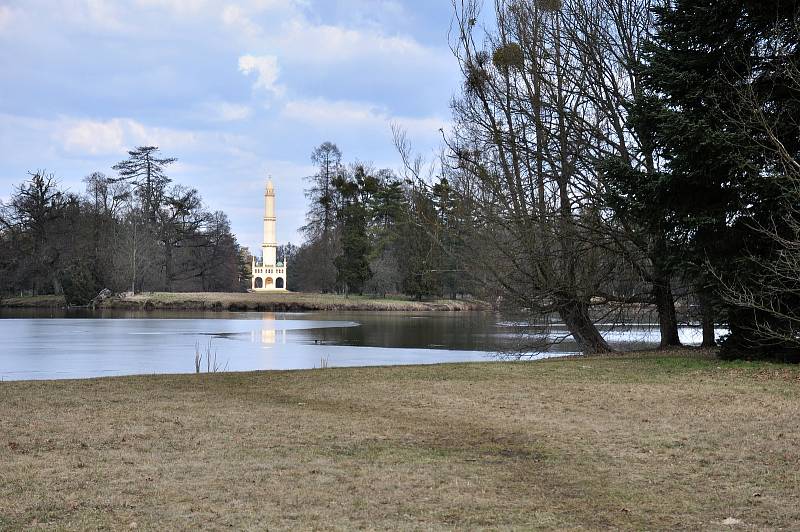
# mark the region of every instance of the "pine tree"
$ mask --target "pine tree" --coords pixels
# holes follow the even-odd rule
[[[743,272],[744,264],[740,259],[751,252],[766,257],[776,252],[774,246],[759,238],[755,227],[774,216],[780,189],[776,184],[774,168],[765,157],[763,146],[744,117],[751,111],[743,104],[742,94],[780,95],[783,84],[778,73],[786,61],[797,61],[797,3],[777,0],[759,2],[744,0],[679,0],[659,7],[656,39],[648,49],[644,77],[651,105],[646,116],[655,127],[656,140],[667,163],[667,172],[661,176],[657,185],[659,193],[652,198],[654,210],[672,222],[683,248],[682,259],[705,299],[720,302],[721,285],[734,275],[740,280],[749,276],[752,289],[758,289],[758,271]],[[752,324],[760,318],[751,311],[728,307],[727,312],[731,335],[726,342],[726,350],[749,356],[769,355],[775,350],[759,340],[757,329]],[[767,96],[775,120],[785,126],[796,122],[797,94],[780,97]],[[787,146],[797,148],[796,132],[786,136]],[[788,133],[792,128],[779,126],[776,130]]]
[[[402,259],[400,266],[403,292],[417,299],[421,299],[442,294],[442,287],[440,271],[442,263],[441,247],[438,241],[438,227],[436,206],[432,197],[422,190],[413,189],[408,192],[408,204],[402,215],[398,229],[399,246]]]
[[[365,284],[370,278],[372,274],[369,264],[369,257],[371,253],[371,244],[368,232],[368,211],[367,206],[370,191],[374,189],[374,180],[367,175],[363,166],[356,165],[353,178],[339,177],[335,180],[335,186],[342,198],[342,205],[338,215],[338,221],[341,232],[341,254],[333,260],[337,270],[337,282],[344,290],[346,294],[353,292],[362,293]]]
[[[136,194],[140,197],[146,217],[150,222],[155,222],[158,209],[166,187],[171,181],[167,176],[165,172],[166,167],[175,162],[177,158],[166,158],[158,157],[158,147],[152,146],[141,146],[128,152],[129,158],[111,167],[119,173],[119,178],[110,180],[110,182],[128,182],[134,186]]]

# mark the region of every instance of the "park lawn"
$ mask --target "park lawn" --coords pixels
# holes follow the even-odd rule
[[[743,529],[800,529],[800,368],[781,365],[720,362],[707,353],[687,350],[664,354],[510,363],[504,362],[404,367],[334,368],[303,371],[131,377],[65,381],[0,383],[0,529],[34,528],[57,529],[118,528],[161,529],[424,529],[515,528],[730,529],[725,520]]]

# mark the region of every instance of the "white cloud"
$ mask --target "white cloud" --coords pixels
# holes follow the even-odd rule
[[[364,27],[368,26],[377,28],[398,23],[411,23],[411,18],[407,8],[401,2],[394,0],[336,0],[340,10],[347,13],[348,17],[355,26]]]
[[[254,39],[259,37],[261,33],[261,28],[247,16],[241,6],[235,5],[228,5],[223,8],[222,15],[222,19],[224,24],[235,31],[240,32],[249,38]]]
[[[218,120],[227,122],[232,121],[244,120],[248,118],[252,115],[252,108],[246,105],[227,102],[219,102],[211,105]]]
[[[440,128],[448,129],[449,122],[438,117],[412,117],[394,116],[384,107],[368,103],[343,101],[329,101],[322,99],[288,101],[283,110],[284,117],[292,120],[306,123],[320,128],[343,127],[352,127],[388,130],[391,123],[395,123],[407,131],[411,136],[437,136]]]
[[[199,139],[199,134],[192,131],[147,126],[138,121],[126,118],[116,118],[104,121],[84,119],[71,119],[67,118],[59,121],[54,127],[54,135],[68,153],[97,156],[121,153],[137,145],[157,145],[168,150],[195,145]]]
[[[120,11],[120,7],[118,3],[105,0],[85,0],[86,15],[93,25],[107,31],[129,31],[130,29],[124,21],[124,17]]]
[[[162,9],[180,17],[191,16],[210,16],[216,18],[219,14],[220,0],[135,0],[134,6],[156,9]],[[238,19],[247,18],[245,12],[261,12],[288,7],[296,4],[296,0],[238,0],[234,3],[226,4],[222,10],[223,22],[234,22]]]
[[[317,126],[344,125],[373,125],[380,122],[388,122],[389,118],[379,106],[367,103],[340,101],[332,102],[319,98],[311,100],[295,100],[287,102],[283,111],[285,117]]]
[[[262,27],[246,16],[245,11],[238,7],[228,15],[227,25],[252,48],[276,51],[283,63],[295,65],[309,65],[326,68],[344,64],[361,64],[365,62],[380,65],[424,67],[430,65],[437,67],[451,66],[453,62],[452,55],[446,47],[432,48],[424,45],[409,35],[387,35],[381,28],[367,25],[356,28],[311,22],[300,10],[295,10],[282,17],[283,22],[277,27]]]
[[[310,63],[323,64],[348,62],[368,56],[383,56],[392,61],[405,61],[427,57],[432,52],[410,37],[400,36],[387,36],[375,30],[359,30],[336,26],[312,24],[303,19],[295,18],[284,28],[284,32],[278,36],[284,50],[297,59]]]
[[[125,132],[123,122],[118,119],[105,122],[83,120],[67,125],[65,129],[55,134],[63,143],[65,149],[70,152],[81,152],[94,155],[119,152],[124,149]]]
[[[284,88],[277,84],[279,69],[277,57],[272,55],[257,56],[251,55],[244,55],[239,57],[238,64],[240,71],[246,75],[253,73],[257,74],[257,78],[253,88],[262,88],[278,96],[283,94]]]
[[[372,20],[365,14],[386,9],[379,18],[384,20],[403,16],[404,8],[395,1],[387,0],[380,2],[373,0],[356,2],[350,9],[357,25],[352,27],[313,22],[307,15],[307,2],[299,0],[251,0],[227,5],[223,8],[221,16],[224,25],[233,32],[234,37],[252,49],[267,50],[277,54],[285,65],[311,65],[324,68],[367,61],[373,64],[386,65],[439,66],[452,64],[452,57],[447,47],[433,48],[425,46],[409,35],[391,35],[386,33],[376,19]],[[272,16],[263,18],[263,11],[270,11]]]
[[[202,13],[208,9],[215,6],[215,2],[207,0],[136,0],[136,5],[144,7],[159,8],[166,9],[181,15]]]
[[[221,11],[221,19],[225,26],[232,30],[237,37],[242,38],[252,43],[264,41],[265,29],[254,21],[254,17],[269,12],[271,20],[280,20],[300,16],[303,8],[308,5],[306,0],[239,0],[238,2],[226,4]],[[164,1],[174,1],[172,0],[160,0]]]
[[[441,138],[441,131],[447,132],[452,126],[452,121],[435,116],[428,117],[395,117],[392,121],[405,131],[414,139],[421,139],[430,140],[434,139],[438,142]]]
[[[6,28],[11,26],[12,20],[14,17],[14,11],[8,6],[0,5],[0,31],[2,31]]]

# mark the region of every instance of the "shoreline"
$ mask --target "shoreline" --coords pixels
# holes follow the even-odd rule
[[[153,292],[126,296],[113,296],[96,304],[95,309],[113,309],[138,311],[173,310],[284,312],[349,310],[410,312],[431,311],[481,311],[492,310],[488,304],[474,300],[445,300],[417,301],[404,299],[378,298],[353,295],[348,297],[332,294],[294,293],[262,293],[186,292],[180,293]],[[0,299],[0,308],[12,309],[17,308],[87,308],[66,306],[63,296],[46,295],[37,296],[12,297]]]
[[[495,358],[483,360],[439,362],[423,362],[408,364],[386,364],[341,366],[331,365],[321,368],[266,369],[222,370],[209,374],[245,375],[272,374],[299,374],[318,371],[322,369],[335,370],[391,370],[395,368],[405,368],[410,370],[440,366],[473,366],[503,364],[524,365],[538,363],[556,363],[566,361],[584,361],[588,363],[595,361],[643,360],[658,358],[676,358],[717,360],[718,348],[704,348],[697,346],[683,346],[671,348],[656,348],[649,350],[586,355],[578,353],[568,353],[538,358]],[[56,378],[9,379],[0,374],[0,383],[54,383],[95,381],[113,379],[133,379],[153,377],[174,378],[184,378],[199,374],[188,371],[175,373],[153,373],[153,372],[76,377]],[[764,362],[765,367],[769,367],[769,363]],[[201,375],[210,375],[201,371]]]

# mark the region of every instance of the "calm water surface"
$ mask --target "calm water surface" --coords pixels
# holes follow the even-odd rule
[[[218,365],[230,371],[273,369],[302,369],[319,367],[324,363],[330,366],[391,365],[493,360],[500,352],[534,346],[541,337],[530,333],[520,336],[515,323],[503,320],[491,312],[452,312],[394,313],[388,312],[230,313],[174,312],[152,313],[26,310],[22,311],[0,310],[0,380],[56,379],[141,374],[194,372],[195,347],[199,345],[204,353],[209,343]],[[635,326],[628,329],[608,332],[609,340],[621,347],[648,347],[658,343],[658,332],[649,326]],[[530,358],[541,358],[575,353],[574,345],[568,341]],[[681,332],[684,342],[699,342],[698,331],[685,327]],[[564,331],[554,330],[549,336],[563,336]]]

